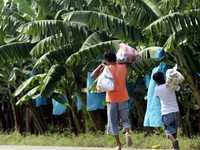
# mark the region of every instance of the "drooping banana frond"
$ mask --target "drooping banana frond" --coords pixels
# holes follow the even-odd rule
[[[145,26],[149,24],[153,21],[157,19],[162,16],[162,14],[160,10],[159,11],[159,6],[155,1],[151,0],[133,0],[133,3],[132,8],[130,14],[131,14],[129,18],[132,20],[130,20],[131,24],[138,24],[141,28],[141,26]]]
[[[173,33],[167,40],[164,46],[167,51],[171,51],[179,47],[186,45],[191,45],[193,43],[198,42],[200,41],[200,37],[197,36],[200,34],[200,31],[196,30],[195,32],[187,31],[189,32],[183,31],[182,30],[176,33]]]
[[[88,48],[92,46],[93,45],[95,45],[105,41],[108,41],[109,40],[109,36],[105,33],[107,32],[101,32],[103,33],[97,32],[95,32],[91,34],[85,41],[82,45],[80,49],[80,51]]]
[[[18,27],[28,21],[25,19],[17,13],[14,13],[10,15],[5,15],[4,17],[3,14],[0,18],[0,26],[1,36],[3,35],[4,37],[0,37],[1,43],[9,43],[18,41],[17,37],[19,33],[18,34],[17,29]]]
[[[16,67],[14,67],[10,73],[9,80],[10,83],[16,83],[19,79],[23,80],[27,75],[28,77],[28,73],[27,69],[26,71],[20,68]]]
[[[36,11],[36,16],[37,20],[52,19],[53,19],[57,11],[60,11],[58,10],[63,9],[62,1],[60,0],[35,0],[33,4],[34,8]]]
[[[140,33],[140,31],[129,25],[121,19],[116,17],[112,16],[102,13],[94,11],[72,11],[74,12],[67,13],[63,15],[64,20],[67,21],[79,23],[81,23],[88,26],[89,29],[93,29],[95,30],[97,29],[103,31],[105,30],[114,37],[119,39],[130,40],[138,40],[141,38]]]
[[[19,95],[23,92],[26,92],[30,90],[40,83],[45,76],[47,74],[37,74],[39,75],[35,75],[31,77],[22,83],[16,90],[14,94],[14,96],[18,96]]]
[[[87,6],[87,2],[86,1],[88,0],[57,0],[55,1],[60,1],[60,3],[63,7],[64,8],[68,9],[69,10],[82,10]]]
[[[173,12],[178,11],[179,7],[180,9],[181,3],[185,3],[180,0],[162,0],[158,3],[160,3],[159,7],[160,9],[161,10],[166,13],[170,12],[171,10]]]
[[[13,43],[0,46],[0,60],[3,64],[4,63],[11,61],[22,60],[27,58],[31,58],[30,53],[31,50],[33,46],[33,44],[24,42],[15,42],[17,43]]]
[[[195,9],[199,9],[200,7],[200,1],[198,0],[187,0],[189,1],[185,0],[187,1],[181,1],[181,8],[182,10]]]
[[[1,27],[3,27],[4,31],[6,30],[11,33],[16,32],[16,30],[18,27],[26,22],[26,19],[25,19],[18,14],[16,13],[14,14],[13,14],[9,16],[5,16],[1,17],[3,18],[0,24]]]
[[[40,93],[41,95],[42,96],[46,98],[48,98],[53,92],[56,87],[57,83],[58,82],[59,82],[64,74],[65,74],[66,70],[64,67],[64,66],[56,64],[57,65],[53,65],[47,74],[42,84]]]
[[[81,24],[75,23],[77,24],[69,23],[59,20],[41,20],[39,21],[35,21],[22,25],[18,30],[21,34],[22,32],[21,39],[27,38],[25,37],[30,35],[31,39],[32,37],[31,42],[37,42],[52,35],[58,35],[62,33],[62,36],[67,39],[69,39],[70,35],[72,35],[76,37],[83,38],[83,39],[86,37],[87,33],[87,28]]]
[[[121,5],[119,6],[122,6],[123,11],[125,11],[121,13],[124,14],[125,18],[130,24],[135,26],[139,28],[143,28],[148,25],[153,21],[157,19],[161,16],[162,16],[162,12],[159,8],[159,7],[158,3],[154,0],[125,0],[127,1],[122,0],[118,0],[115,2]]]
[[[61,16],[66,13],[70,12],[72,10],[66,9],[62,9],[58,11],[55,16],[55,20],[61,20],[62,19]]]
[[[139,4],[140,2],[140,6],[146,9],[146,11],[147,9],[149,13],[153,14],[157,17],[163,16],[162,15],[162,14],[158,8],[158,6],[155,1],[151,0],[133,0],[134,2]]]
[[[181,30],[185,31],[188,30],[194,30],[200,26],[200,9],[196,9],[198,10],[193,10],[182,12],[177,12],[171,13],[158,19],[152,23],[144,29],[144,33],[149,33],[153,34],[164,35],[169,36],[175,32],[179,32]]]
[[[52,51],[66,47],[66,46],[69,41],[66,40],[62,35],[62,34],[58,35],[53,35],[42,40],[35,45],[31,51],[31,53],[30,53],[32,56],[37,58],[40,57],[47,52]]]
[[[111,51],[115,51],[117,50],[119,46],[120,40],[112,40],[114,41],[109,41],[98,43],[100,44],[93,45],[89,47],[86,48],[88,49],[82,49],[82,50],[77,52],[72,55],[66,60],[66,64],[70,66],[72,67],[70,68],[75,68],[77,66],[84,65],[95,60],[97,61],[101,59],[102,59],[104,52],[111,50]]]
[[[52,65],[57,63],[58,64],[64,64],[66,60],[71,54],[69,51],[71,50],[68,49],[62,49],[58,50],[52,51],[46,53],[38,59],[33,68],[33,70],[34,70],[42,66],[47,66]]]
[[[192,47],[190,47],[194,44],[190,43],[192,44],[188,46],[186,45],[187,46],[182,46],[178,48],[175,50],[174,51],[176,57],[177,63],[183,71],[185,75],[190,75],[188,76],[192,75],[194,77],[197,72],[199,72],[199,64],[200,66],[199,59],[200,54],[199,45],[197,48],[196,46]],[[194,57],[197,56],[198,58]]]
[[[19,99],[16,104],[18,106],[24,104],[25,104],[33,99],[33,97],[37,95],[39,93],[40,87],[41,86],[36,86],[36,87],[27,92],[24,96]]]

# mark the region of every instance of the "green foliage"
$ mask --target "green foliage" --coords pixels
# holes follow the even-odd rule
[[[4,3],[0,0],[0,8],[2,8],[0,18],[0,59],[2,68],[0,70],[0,88],[7,92],[10,87],[14,88],[21,84],[15,92],[15,96],[22,96],[17,105],[24,104],[40,94],[45,97],[51,96],[59,99],[60,94],[67,93],[69,97],[76,92],[80,92],[85,85],[86,72],[98,64],[102,59],[104,52],[109,50],[116,51],[120,42],[127,42],[131,45],[141,48],[140,56],[134,63],[129,65],[130,71],[129,76],[131,81],[142,76],[148,72],[160,62],[157,60],[153,59],[155,52],[146,46],[156,45],[163,48],[170,53],[165,57],[171,56],[170,63],[178,63],[182,72],[187,75],[187,81],[194,92],[192,93],[197,93],[193,78],[193,74],[199,71],[200,59],[199,61],[200,21],[200,4],[199,0],[127,0],[32,0],[12,0]],[[28,79],[24,68],[29,68],[29,72],[37,73]],[[200,104],[198,94],[195,100]],[[27,58],[32,60],[27,62]],[[145,49],[140,47],[147,47]]]
[[[169,38],[166,43],[165,46],[167,50],[173,49],[178,47],[181,45],[189,44],[195,40],[199,40],[197,34],[199,34],[200,15],[199,15],[200,10],[196,9],[198,10],[192,10],[183,12],[177,12],[171,13],[155,21],[145,28],[144,32],[154,34],[160,36],[169,36]]]
[[[5,64],[10,61],[13,62],[13,60],[20,60],[32,57],[30,55],[30,50],[31,50],[33,46],[34,45],[29,43],[23,42],[15,42],[17,43],[12,43],[0,46],[0,58],[1,62]]]
[[[58,64],[64,64],[67,58],[70,56],[68,50],[69,52],[69,49],[65,50],[67,49],[59,49],[61,50],[51,51],[46,53],[39,58],[35,64],[33,68],[33,70],[37,70],[37,68],[39,68],[43,66],[44,68],[46,67],[57,63]]]
[[[152,58],[147,58],[149,59],[144,58],[142,59],[140,59],[132,64],[131,65],[130,67],[133,72],[139,76],[141,76],[150,72],[151,72],[152,68],[156,67],[156,66],[161,62],[157,60]]]
[[[162,34],[165,35],[169,35],[175,32],[177,32],[181,30],[187,31],[188,30],[193,29],[193,30],[197,28],[199,24],[200,16],[199,14],[200,10],[196,9],[198,10],[193,10],[182,12],[177,12],[171,13],[165,16],[160,18],[152,23],[148,26],[146,27],[144,31],[153,33],[154,34],[162,30]]]
[[[62,76],[65,74],[66,70],[63,66],[56,64],[57,65],[53,65],[49,71],[44,79],[43,84],[41,88],[41,93],[40,91],[41,96],[46,97],[44,98],[48,98],[53,92],[56,87],[56,84],[60,81]]]
[[[46,74],[39,74],[35,75],[31,77],[22,83],[15,91],[14,96],[19,96],[19,95],[23,93],[21,92],[25,93],[35,87],[37,86],[35,85],[39,85],[40,81],[42,81],[44,79],[45,75]]]
[[[174,12],[178,10],[178,8],[179,10],[181,6],[181,3],[185,3],[180,1],[181,0],[162,0],[164,1],[160,1],[160,5],[159,8],[165,12],[169,10],[172,12]]]
[[[139,30],[134,28],[134,27],[129,25],[121,19],[113,16],[98,12],[92,11],[75,11],[63,15],[63,19],[64,17],[65,21],[76,22],[81,23],[88,26],[89,29],[97,29],[101,30],[106,31],[114,37],[126,40],[137,40],[141,39],[140,32]]]
[[[104,42],[109,40],[109,37],[106,32],[101,32],[103,33],[97,32],[92,33],[86,40],[85,40],[80,49],[80,51],[88,48],[92,46],[101,43],[99,42]]]
[[[77,37],[78,34],[80,38],[83,38],[86,33],[87,35],[87,29],[82,25],[78,23],[70,23],[59,20],[43,20],[39,21],[36,21],[30,22],[21,26],[18,30],[21,34],[22,33],[21,39],[25,38],[27,36],[31,36],[31,42],[39,42],[39,41],[52,35],[54,35],[54,37],[49,37],[51,38],[47,39],[47,42],[53,38],[58,38],[62,32],[62,36],[66,38],[66,39],[70,39],[71,38],[71,34],[76,37]],[[83,36],[80,36],[81,35]]]
[[[0,138],[3,138],[0,142],[1,145],[10,145],[7,147],[11,147],[14,149],[11,145],[27,145],[27,144],[35,146],[50,146],[48,145],[56,146],[65,146],[90,147],[90,149],[93,147],[100,147],[93,150],[98,149],[112,149],[107,147],[111,147],[115,146],[115,144],[112,136],[105,134],[98,133],[98,134],[91,133],[81,134],[78,136],[74,135],[67,131],[66,132],[53,134],[49,133],[44,135],[26,135],[26,136],[15,133],[4,134],[0,134]],[[144,139],[144,133],[140,132],[133,132],[132,137],[135,141],[133,145],[134,148],[145,149],[152,149],[152,147],[156,145],[161,149],[169,149],[171,145],[169,140],[167,140],[163,133],[156,135],[146,136]],[[180,146],[180,148],[184,150],[195,149],[199,149],[200,147],[199,143],[200,139],[199,137],[188,138],[181,136],[179,136]],[[123,137],[123,133],[120,133],[120,136]],[[125,142],[124,138],[122,138],[122,142]],[[56,147],[52,147],[56,149],[58,148]]]
[[[52,51],[66,47],[67,40],[66,42],[65,38],[61,35],[60,36],[58,35],[53,35],[51,36],[46,38],[42,40],[35,45],[31,51],[31,55],[34,57],[38,57],[37,58],[46,53]]]
[[[114,40],[112,41],[107,41],[99,43],[95,45],[93,45],[89,47],[86,48],[88,49],[81,49],[81,51],[79,51],[73,54],[66,60],[66,64],[72,67],[78,66],[80,65],[85,65],[89,62],[95,59],[95,60],[99,60],[102,59],[104,52],[110,50],[114,50],[118,49],[120,41],[118,40]],[[81,64],[80,63],[81,61]]]
[[[162,14],[160,10],[157,8],[159,8],[155,1],[149,0],[133,0],[133,1],[136,6],[134,10],[133,8],[133,14],[132,12],[134,19],[138,20],[138,22],[139,22],[143,21],[141,22],[147,21],[148,24],[148,21],[152,21],[162,16]],[[143,19],[147,19],[148,20],[143,20]],[[145,24],[144,22],[143,24]]]
[[[29,91],[17,101],[16,105],[20,105],[25,104],[34,99],[32,98],[37,95],[40,89],[40,86],[37,86],[35,87]]]

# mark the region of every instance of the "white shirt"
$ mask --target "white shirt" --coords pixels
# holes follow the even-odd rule
[[[161,111],[162,115],[168,114],[174,112],[179,112],[179,110],[176,97],[175,93],[176,92],[172,90],[165,85],[167,84],[161,84],[163,85],[159,85],[155,87],[155,96],[158,96],[160,100],[161,104]]]

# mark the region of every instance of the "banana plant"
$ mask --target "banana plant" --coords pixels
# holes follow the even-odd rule
[[[150,45],[157,45],[166,49],[174,59],[173,62],[178,62],[181,68],[186,73],[198,71],[199,61],[199,53],[197,49],[199,46],[199,2],[194,0],[181,2],[177,0],[128,0],[124,1],[120,0],[112,0],[108,1],[96,0],[33,0],[29,2],[34,4],[35,14],[32,19],[23,18],[21,14],[17,16],[11,11],[18,12],[15,8],[10,5],[3,11],[12,14],[12,17],[7,18],[7,26],[9,30],[4,30],[0,25],[0,30],[5,31],[2,35],[2,44],[9,43],[0,47],[0,53],[2,53],[0,59],[5,63],[14,59],[32,58],[36,62],[33,68],[34,76],[21,85],[17,93],[25,96],[16,104],[20,105],[28,102],[39,94],[41,94],[46,97],[55,96],[57,91],[64,92],[71,99],[69,95],[73,95],[74,91],[79,91],[84,86],[86,71],[91,64],[93,65],[101,60],[104,52],[108,50],[112,50],[116,51],[120,42],[127,42],[132,44],[146,47]],[[145,73],[147,67],[150,68],[156,65],[158,62],[146,56],[145,51],[142,55],[134,64],[130,65],[131,72],[141,75]],[[6,34],[11,33],[10,26],[13,22],[15,26],[12,30],[14,34],[14,40],[4,40]],[[37,78],[37,83],[32,84],[33,78]],[[192,76],[189,77],[190,81],[192,83]],[[184,53],[180,51],[183,49]],[[190,50],[188,53],[186,49]],[[42,73],[42,77],[37,77],[41,75]],[[193,61],[190,57],[194,58]]]
[[[64,14],[63,15],[64,20],[67,21],[77,23],[77,22],[88,26],[88,28],[93,29],[95,29],[94,30],[98,28],[100,31],[104,30],[110,34],[115,38],[119,38],[125,40],[139,40],[141,39],[140,30],[137,29],[133,26],[131,26],[123,20],[119,18],[106,14],[94,11],[75,11],[71,12]]]

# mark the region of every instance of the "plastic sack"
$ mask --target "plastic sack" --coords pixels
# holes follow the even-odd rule
[[[90,111],[100,110],[105,109],[105,105],[104,105],[106,97],[105,91],[104,93],[98,93],[92,92],[88,90],[87,93],[87,110]],[[87,75],[87,88],[91,86],[93,84],[94,80],[91,76],[91,72],[88,72]],[[95,85],[96,87],[96,84]]]
[[[168,69],[166,72],[166,83],[169,87],[170,89],[175,90],[179,90],[180,86],[179,88],[179,84],[181,84],[184,80],[184,79],[183,75],[179,72],[177,70],[177,63],[172,69]]]
[[[42,106],[47,105],[47,100],[41,96],[38,96],[35,101],[36,108],[37,107],[38,107]]]
[[[116,55],[117,59],[118,62],[121,63],[131,63],[135,61],[138,55],[137,51],[135,51],[137,50],[131,47],[127,44],[123,43],[122,42],[119,46],[119,50],[118,50]]]
[[[78,111],[82,110],[83,106],[83,104],[80,96],[78,95],[76,95],[76,105],[77,111]]]
[[[168,67],[166,63],[161,62],[158,66],[153,69],[151,74],[149,83],[148,83],[147,100],[147,104],[146,111],[144,119],[144,126],[147,127],[161,127],[162,125],[161,109],[161,105],[158,97],[156,97],[154,93],[156,85],[156,83],[153,79],[153,74],[159,71],[159,72],[163,72],[165,74]]]
[[[60,103],[54,99],[52,99],[53,109],[53,110],[52,114],[55,115],[61,115],[66,112],[66,108],[67,110],[66,106]]]
[[[103,71],[98,78],[97,83],[97,87],[96,85],[97,91],[101,92],[110,91],[114,90],[114,80],[111,72],[107,66],[105,66]]]

